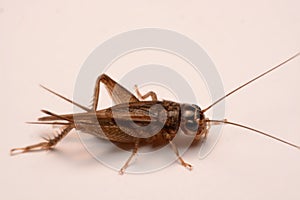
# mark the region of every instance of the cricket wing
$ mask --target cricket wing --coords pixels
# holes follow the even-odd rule
[[[116,142],[127,143],[133,142],[138,138],[148,138],[155,135],[159,133],[163,130],[165,121],[162,120],[164,116],[165,112],[163,107],[155,106],[155,108],[151,107],[157,103],[151,102],[138,102],[140,103],[121,104],[104,110],[100,110],[95,113],[89,113],[75,114],[74,119],[77,129],[90,134]]]
[[[147,138],[159,133],[164,128],[164,118],[166,118],[164,107],[160,106],[161,102],[145,101],[143,102],[136,102],[121,104],[105,109],[94,112],[88,112],[72,114],[65,114],[61,115],[53,114],[50,112],[44,112],[50,116],[41,117],[37,120],[42,121],[60,121],[64,120],[75,123],[76,129],[80,130],[83,132],[87,133],[116,142],[126,143],[130,143],[135,141],[137,137],[140,138]]]

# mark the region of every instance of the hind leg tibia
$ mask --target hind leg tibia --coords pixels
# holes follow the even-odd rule
[[[33,145],[25,146],[27,147],[15,148],[11,149],[10,154],[13,155],[20,153],[24,153],[28,152],[45,150],[49,150],[52,148],[68,134],[73,128],[73,126],[68,126],[63,129],[62,129],[61,133],[60,133],[56,136],[52,138],[43,138],[47,141],[39,143]]]

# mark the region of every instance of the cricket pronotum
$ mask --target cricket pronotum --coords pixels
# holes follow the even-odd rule
[[[60,141],[74,128],[83,132],[97,136],[101,138],[106,139],[118,144],[129,144],[133,150],[131,155],[120,170],[122,175],[132,159],[138,151],[140,146],[150,144],[170,144],[180,163],[188,169],[192,169],[192,165],[184,161],[180,155],[176,146],[172,141],[180,128],[184,134],[194,136],[193,141],[199,141],[205,138],[209,131],[210,125],[227,124],[247,129],[291,146],[300,149],[300,146],[294,144],[253,128],[223,119],[219,120],[206,118],[205,112],[224,99],[258,79],[281,67],[288,62],[298,57],[300,53],[298,53],[288,59],[233,90],[210,105],[202,110],[196,105],[179,103],[167,100],[159,101],[155,92],[151,91],[142,96],[136,85],[136,96],[120,85],[105,74],[100,75],[97,80],[95,86],[93,99],[91,107],[85,107],[53,91],[42,86],[46,90],[86,111],[81,113],[59,115],[42,109],[42,112],[48,115],[37,120],[40,122],[29,122],[33,124],[49,124],[62,126],[60,133],[51,138],[45,138],[46,141],[25,147],[11,149],[11,155],[18,153],[22,153],[39,150],[48,150],[54,147]],[[100,82],[105,85],[112,99],[117,105],[101,110],[97,110],[100,91]],[[148,137],[138,137],[138,135],[147,136],[147,130],[142,129],[135,133],[136,129],[126,122],[131,121],[143,126],[148,125],[150,120],[154,121],[154,126],[159,125],[162,127],[157,133]],[[163,124],[160,120],[162,111],[166,113],[167,117]],[[145,101],[147,97],[151,97],[152,101]],[[161,105],[153,109],[149,110],[154,105]],[[129,115],[123,114],[129,109]],[[120,120],[124,123],[116,123],[116,120]],[[101,129],[94,127],[101,126]]]

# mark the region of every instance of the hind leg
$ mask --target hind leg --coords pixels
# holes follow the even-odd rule
[[[33,151],[48,150],[52,148],[68,134],[74,127],[72,125],[68,125],[70,126],[67,126],[62,130],[60,134],[59,134],[53,138],[48,138],[50,139],[45,138],[46,142],[43,142],[28,146],[20,148],[17,148],[11,149],[10,154],[13,155],[17,154],[18,153],[24,153]]]
[[[137,102],[139,101],[134,95],[121,85],[119,84],[107,75],[105,74],[103,74],[98,77],[95,85],[94,94],[92,102],[92,109],[96,111],[97,110],[98,102],[100,91],[100,83],[102,83],[105,85],[108,92],[111,97],[116,104],[133,102]]]
[[[137,85],[135,85],[135,90],[137,94],[138,98],[141,98],[139,99],[143,100],[149,97],[150,96],[152,100],[153,101],[157,101],[157,96],[155,92],[151,91],[150,91],[144,95],[141,94],[139,90]]]

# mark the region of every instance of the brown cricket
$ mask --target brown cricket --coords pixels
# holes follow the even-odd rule
[[[180,128],[185,135],[192,135],[195,142],[200,141],[206,137],[208,133],[210,125],[223,124],[228,124],[244,128],[258,133],[299,149],[300,147],[296,145],[258,130],[243,125],[228,121],[226,119],[220,120],[211,120],[205,117],[205,112],[224,99],[242,88],[285,64],[300,55],[300,53],[298,53],[288,59],[233,90],[213,103],[202,111],[199,106],[192,104],[184,104],[165,100],[159,101],[156,94],[152,90],[143,96],[135,85],[137,97],[105,74],[100,75],[96,82],[92,104],[90,108],[81,105],[56,93],[49,89],[42,87],[48,91],[77,106],[85,111],[81,113],[58,115],[48,111],[44,110],[41,111],[49,116],[39,118],[37,122],[28,122],[35,124],[43,124],[62,125],[61,132],[52,138],[43,138],[47,141],[24,147],[11,149],[11,155],[18,153],[22,153],[40,150],[48,150],[52,148],[70,132],[74,128],[83,132],[97,136],[117,144],[126,144],[131,147],[132,153],[119,172],[122,175],[132,159],[137,152],[140,146],[149,144],[151,145],[166,144],[170,144],[173,150],[181,164],[188,169],[192,169],[192,165],[184,161],[180,155],[176,146],[172,141]],[[97,110],[99,94],[100,94],[100,82],[105,85],[112,99],[116,105],[102,110]],[[146,126],[152,121],[151,132],[157,127],[162,127],[155,134],[148,137],[147,129],[142,129],[137,132],[129,121],[131,121],[141,126]],[[144,101],[147,97],[151,97],[152,101]],[[155,105],[160,105],[155,109],[150,109]],[[167,117],[165,121],[161,120],[163,116]]]

